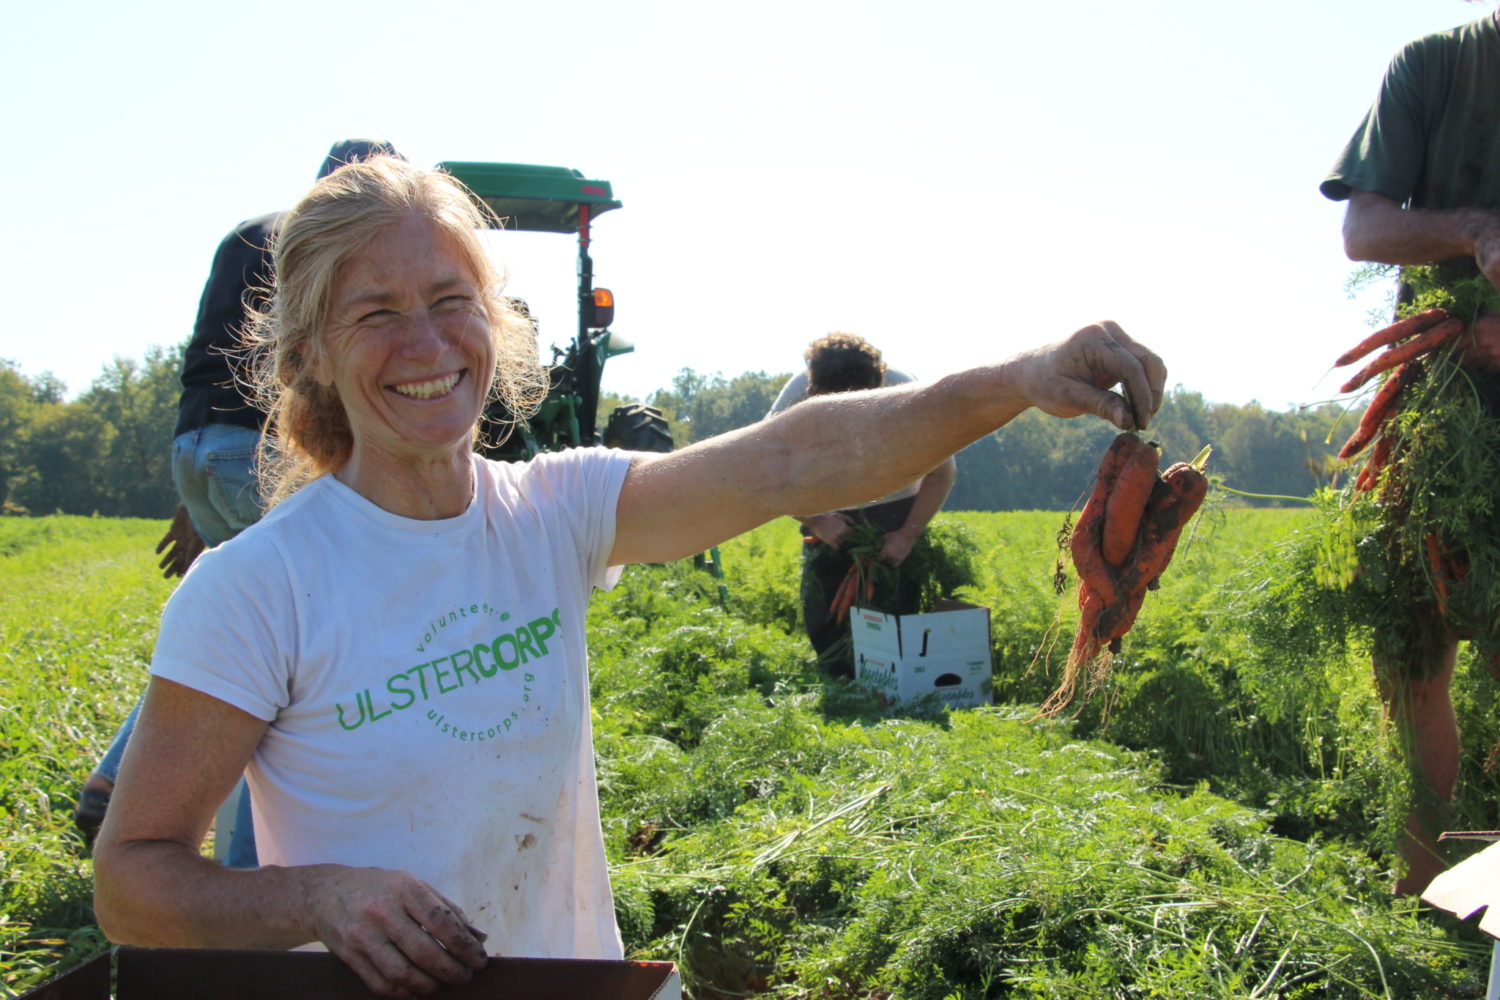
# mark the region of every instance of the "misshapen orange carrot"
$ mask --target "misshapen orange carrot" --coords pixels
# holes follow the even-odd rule
[[[1159,454],[1155,447],[1131,433],[1121,433],[1110,448],[1120,452],[1119,468],[1113,486],[1105,500],[1100,545],[1104,560],[1117,568],[1125,563],[1136,543],[1141,520],[1145,513],[1152,489],[1158,478]]]
[[[1446,343],[1464,330],[1464,323],[1459,319],[1449,318],[1407,341],[1386,350],[1341,387],[1340,392],[1353,392],[1379,373],[1411,360]]]
[[[1102,643],[1098,627],[1098,618],[1105,606],[1101,596],[1090,588],[1082,588],[1080,594],[1080,623],[1069,665],[1075,662],[1080,665],[1093,659],[1101,651]]]
[[[1123,599],[1103,610],[1098,617],[1101,635],[1106,642],[1121,638],[1132,626],[1143,602],[1145,592],[1152,587],[1170,563],[1181,531],[1205,500],[1208,482],[1205,475],[1187,463],[1176,463],[1167,470],[1153,488],[1133,561],[1118,577],[1118,587]]]
[[[1084,668],[1098,657],[1104,648],[1104,642],[1100,637],[1098,619],[1105,606],[1104,599],[1087,584],[1080,581],[1079,591],[1080,617],[1078,628],[1057,689],[1044,702],[1037,712],[1038,716],[1053,716],[1072,700]]]
[[[1124,446],[1120,446],[1120,438],[1134,436],[1122,433],[1106,452],[1097,471],[1094,488],[1076,522],[1070,542],[1073,561],[1082,581],[1096,592],[1105,604],[1113,603],[1117,598],[1117,591],[1110,568],[1103,558],[1101,544],[1105,512],[1108,498],[1118,479],[1124,460]]]
[[[1081,620],[1059,686],[1039,710],[1041,715],[1053,715],[1071,701],[1087,669],[1093,685],[1108,673],[1108,659],[1100,659],[1105,649],[1118,653],[1121,639],[1134,623],[1148,591],[1170,562],[1179,534],[1205,500],[1207,478],[1189,463],[1177,463],[1158,479],[1154,475],[1124,566],[1112,566],[1104,559],[1101,533],[1112,488],[1117,491],[1124,480],[1125,457],[1135,445],[1121,444],[1110,449],[1101,465],[1095,489],[1082,513],[1071,540],[1075,564],[1080,576],[1078,594]]]
[[[1391,344],[1410,336],[1416,335],[1448,318],[1448,313],[1440,308],[1434,308],[1404,318],[1373,333],[1335,360],[1334,367],[1341,367],[1358,361],[1377,348]]]

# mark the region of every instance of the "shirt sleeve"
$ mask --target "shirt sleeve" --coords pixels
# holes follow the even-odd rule
[[[887,368],[883,381],[883,387],[889,387],[918,381],[917,377],[905,370],[892,368]]]
[[[275,548],[262,542],[252,527],[227,543],[201,554],[165,607],[151,665],[151,673],[213,697],[269,722],[290,702],[290,670],[295,612],[285,571]]]
[[[767,417],[777,414],[804,400],[808,397],[808,377],[805,370],[792,376],[783,386],[768,412]]]
[[[1421,177],[1426,144],[1422,95],[1418,83],[1422,78],[1422,50],[1415,41],[1403,48],[1390,64],[1375,102],[1345,147],[1330,173],[1320,186],[1321,193],[1333,201],[1347,200],[1353,190],[1376,192],[1404,205],[1410,199]]]
[[[619,495],[632,461],[631,453],[622,450],[597,447],[570,449],[566,451],[539,455],[529,463],[530,470],[544,477],[544,490],[554,498],[551,515],[565,523],[558,525],[573,533],[582,579],[595,588],[609,590],[618,582],[623,566],[608,566],[608,558],[614,547]]]

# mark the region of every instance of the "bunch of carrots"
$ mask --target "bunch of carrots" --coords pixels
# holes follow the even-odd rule
[[[1353,364],[1381,347],[1387,348],[1341,387],[1341,392],[1354,392],[1382,372],[1390,372],[1368,404],[1356,428],[1339,452],[1339,459],[1353,458],[1374,441],[1375,445],[1354,483],[1355,492],[1363,492],[1376,486],[1381,472],[1390,462],[1397,440],[1387,427],[1397,410],[1397,401],[1406,389],[1417,382],[1422,373],[1422,358],[1450,343],[1464,331],[1464,322],[1438,307],[1402,319],[1371,334],[1335,360],[1335,368]],[[1450,551],[1436,532],[1428,532],[1423,541],[1438,611],[1445,615],[1450,582],[1463,582],[1466,567],[1461,554]]]
[[[1338,454],[1341,459],[1352,458],[1376,440],[1375,448],[1356,479],[1355,490],[1359,493],[1374,487],[1382,470],[1390,461],[1394,448],[1394,436],[1384,432],[1392,415],[1397,412],[1396,401],[1403,391],[1417,381],[1422,372],[1421,358],[1453,341],[1464,329],[1464,323],[1441,308],[1433,308],[1400,320],[1373,333],[1338,358],[1335,367],[1353,364],[1381,347],[1387,348],[1341,387],[1341,392],[1354,392],[1383,372],[1391,372],[1372,397],[1358,425]]]
[[[851,564],[830,605],[829,612],[834,622],[841,624],[845,621],[856,599],[862,595],[866,603],[874,597],[875,583],[872,565],[866,557],[856,553]]]
[[[1053,714],[1071,700],[1081,673],[1105,651],[1119,652],[1121,639],[1134,623],[1147,591],[1156,588],[1173,555],[1181,531],[1203,503],[1208,484],[1202,469],[1207,460],[1208,448],[1192,463],[1179,462],[1158,475],[1160,457],[1155,445],[1128,431],[1117,436],[1102,459],[1092,492],[1070,536],[1072,557],[1079,576],[1078,599],[1082,617],[1060,686],[1043,707],[1043,714]]]

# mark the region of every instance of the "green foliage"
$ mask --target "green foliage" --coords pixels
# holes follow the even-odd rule
[[[63,401],[64,387],[49,373],[27,380],[8,362],[0,361],[0,504],[9,512],[100,514],[112,516],[167,516],[177,504],[170,471],[170,444],[177,417],[179,351],[153,347],[141,363],[118,357],[107,365],[91,387],[73,402]]]
[[[1468,324],[1483,313],[1500,313],[1500,292],[1482,273],[1457,281],[1447,280],[1445,276],[1446,265],[1436,264],[1402,266],[1399,270],[1401,280],[1409,292],[1410,300],[1402,305],[1401,314],[1406,315],[1440,307]],[[1387,275],[1391,268],[1383,270]]]
[[[1464,366],[1455,343],[1421,360],[1420,376],[1398,398],[1399,410],[1384,429],[1395,444],[1375,491],[1331,495],[1324,505],[1328,536],[1339,540],[1343,553],[1324,552],[1317,583],[1336,589],[1347,624],[1373,630],[1376,657],[1383,662],[1406,663],[1431,659],[1443,640],[1435,624],[1439,616],[1457,633],[1474,639],[1483,655],[1500,655],[1500,510],[1496,505],[1496,483],[1500,481],[1500,383],[1492,373]],[[1482,312],[1500,311],[1500,294],[1482,274],[1456,281],[1445,280],[1443,265],[1402,267],[1401,277],[1410,301],[1401,307],[1404,315],[1439,307],[1470,324]],[[1352,545],[1355,557],[1352,569],[1346,551]]]
[[[108,460],[117,429],[83,403],[72,402],[41,408],[28,430],[25,438],[26,472],[14,482],[11,495],[20,506],[32,512],[98,513],[101,501],[107,507]]]
[[[667,739],[683,747],[694,747],[721,710],[723,700],[753,691],[766,696],[781,683],[803,680],[809,665],[803,648],[782,631],[727,614],[715,604],[716,590],[712,577],[684,562],[631,574],[642,577],[644,582],[626,581],[614,591],[596,598],[590,633],[595,705],[612,730]]]
[[[1186,788],[1206,780],[1213,790],[1272,813],[1277,830],[1303,837],[1338,837],[1381,855],[1387,847],[1396,806],[1384,795],[1393,767],[1375,736],[1373,692],[1366,667],[1335,649],[1333,665],[1300,659],[1307,637],[1296,605],[1268,613],[1283,632],[1259,642],[1247,641],[1238,615],[1248,587],[1270,585],[1243,569],[1313,518],[1312,512],[1295,510],[1225,510],[1214,496],[1183,535],[1175,558],[1127,636],[1106,686],[1073,706],[1075,733],[1154,753],[1169,784]],[[995,698],[1000,703],[1038,704],[1054,690],[1078,619],[1068,551],[1069,521],[1061,514],[959,514],[985,555],[980,583],[969,592],[972,599],[991,608]],[[1270,663],[1265,650],[1285,651],[1285,659]]]
[[[765,705],[734,704],[710,735],[736,745],[739,753],[716,752],[708,772],[685,759],[693,779],[756,790],[729,814],[667,836],[615,866],[620,896],[650,910],[625,908],[638,953],[679,961],[695,997],[758,993],[788,997],[1195,996],[1295,995],[1333,997],[1438,995],[1462,981],[1470,990],[1484,951],[1459,948],[1386,897],[1380,873],[1358,853],[1275,838],[1255,814],[1204,791],[1162,796],[1149,763],[1101,744],[1078,741],[1061,724],[1031,725],[1003,711],[961,712],[945,727],[899,719],[871,728],[817,720],[803,698],[787,697]],[[653,809],[659,803],[611,797],[609,809]]]
[[[1432,655],[1432,635],[1421,626],[1430,620],[1433,599],[1423,533],[1412,529],[1413,518],[1399,521],[1378,497],[1327,491],[1319,495],[1319,507],[1306,524],[1247,565],[1235,579],[1226,606],[1229,625],[1246,650],[1238,672],[1266,715],[1281,724],[1301,726],[1307,746],[1329,771],[1365,784],[1364,809],[1343,808],[1337,824],[1351,841],[1362,824],[1370,851],[1385,852],[1398,834],[1399,820],[1423,789],[1403,731],[1381,732],[1390,742],[1351,744],[1347,735],[1360,727],[1376,732],[1379,712],[1370,678],[1372,659],[1386,670],[1409,670]],[[1494,534],[1458,534],[1478,554],[1471,577],[1452,591],[1450,613],[1459,620],[1481,624],[1461,659],[1452,686],[1463,744],[1457,793],[1445,826],[1457,829],[1491,829],[1500,824],[1500,778],[1494,766],[1500,723],[1500,684],[1486,666],[1493,648],[1495,604],[1476,595],[1500,593],[1493,571]],[[1464,496],[1435,491],[1415,503],[1418,509],[1461,511],[1467,504]]]
[[[12,362],[0,359],[0,507],[8,500],[13,482],[21,475],[22,435],[32,422],[38,401],[35,387],[21,375]]]
[[[131,359],[115,358],[78,401],[115,429],[107,458],[106,495],[109,503],[100,512],[131,516],[169,516],[178,502],[170,468],[170,444],[178,415],[181,351],[150,347],[140,365]],[[130,475],[120,475],[120,470],[130,470]]]
[[[801,610],[799,586],[802,539],[801,525],[789,518],[784,518],[730,540],[719,546],[724,571],[731,577],[731,601],[736,614],[748,620],[774,626],[789,635],[799,634]]]
[[[603,823],[621,929],[632,956],[680,961],[694,1000],[749,995],[801,998],[1194,997],[1480,997],[1489,950],[1472,931],[1427,918],[1387,894],[1387,874],[1365,828],[1382,812],[1384,752],[1358,637],[1298,665],[1295,623],[1287,623],[1285,660],[1262,657],[1240,622],[1250,612],[1244,571],[1259,550],[1296,548],[1295,532],[1317,525],[1317,512],[1209,509],[1191,529],[1129,637],[1109,688],[1068,721],[1031,721],[1049,686],[1049,642],[1072,627],[1072,596],[1052,591],[1061,514],[945,514],[933,533],[962,535],[974,552],[965,596],[992,607],[999,706],[957,713],[885,708],[855,685],[821,683],[795,619],[798,534],[789,523],[770,524],[721,546],[730,600],[721,606],[716,581],[685,563],[635,568],[590,606],[591,677]],[[0,993],[20,991],[103,946],[89,916],[88,864],[67,815],[75,789],[140,687],[160,605],[171,585],[158,577],[151,551],[162,523],[75,518],[0,519],[0,847],[8,876],[0,895]],[[1461,692],[1464,723],[1497,732],[1495,682]],[[1483,762],[1467,762],[1460,798],[1500,795],[1472,783]]]
[[[633,715],[627,733],[601,720],[600,757],[621,925],[639,955],[680,961],[696,997],[759,994],[799,997],[1178,996],[1474,996],[1485,948],[1460,942],[1389,897],[1371,824],[1402,809],[1385,794],[1392,764],[1376,732],[1368,672],[1352,659],[1340,671],[1298,672],[1289,687],[1255,661],[1242,636],[1227,626],[1224,605],[1243,582],[1236,571],[1315,516],[1306,511],[1210,511],[1192,529],[1129,640],[1113,685],[1069,723],[1028,724],[1035,703],[1050,689],[1045,656],[1049,635],[1068,629],[1069,598],[1051,592],[1060,515],[952,515],[980,551],[970,596],[992,606],[998,689],[1032,690],[1015,709],[928,718],[874,710],[841,684],[822,689],[785,674],[767,689],[735,688],[694,745]],[[794,599],[797,539],[785,525],[770,525],[724,546],[733,621],[745,591],[756,609]],[[1086,733],[1139,747],[1150,759],[1079,739]],[[602,654],[596,645],[594,674],[604,689]],[[1239,797],[1254,813],[1208,791]]]
[[[1360,523],[1374,521],[1375,530],[1361,537],[1361,580],[1373,606],[1363,616],[1380,623],[1397,607],[1409,623],[1412,608],[1437,603],[1454,628],[1476,639],[1484,652],[1500,654],[1500,512],[1495,506],[1496,484],[1500,482],[1500,421],[1487,414],[1467,371],[1452,360],[1439,358],[1428,364],[1428,373],[1394,427],[1398,444],[1378,498],[1384,508],[1374,517],[1351,509],[1348,516]],[[1426,639],[1406,629],[1381,628],[1377,630],[1377,649],[1384,647],[1392,656],[1410,656]],[[1461,553],[1462,567],[1436,564],[1428,547]]]
[[[1482,666],[1500,653],[1500,516],[1494,500],[1500,476],[1500,421],[1493,415],[1500,397],[1492,376],[1462,366],[1453,346],[1422,359],[1420,376],[1397,398],[1398,410],[1384,429],[1395,447],[1373,490],[1327,489],[1317,495],[1317,512],[1306,525],[1251,563],[1238,579],[1239,596],[1227,603],[1235,632],[1244,636],[1248,654],[1239,673],[1269,714],[1302,724],[1309,753],[1342,773],[1362,775],[1368,790],[1364,809],[1340,809],[1340,825],[1364,822],[1371,851],[1385,851],[1397,835],[1399,817],[1427,792],[1407,731],[1393,729],[1384,753],[1340,743],[1351,708],[1366,727],[1378,714],[1367,678],[1371,660],[1391,678],[1430,667],[1448,644],[1448,630],[1472,640],[1452,685],[1464,743],[1456,802],[1441,822],[1448,828],[1493,828],[1500,819],[1495,769],[1496,679]],[[1484,277],[1443,284],[1435,267],[1402,268],[1407,314],[1439,306],[1466,320],[1500,305],[1500,297]]]
[[[685,367],[673,380],[672,389],[657,390],[648,401],[662,410],[669,420],[675,444],[679,447],[755,423],[765,417],[789,375],[751,372],[728,378],[718,373],[708,376]]]

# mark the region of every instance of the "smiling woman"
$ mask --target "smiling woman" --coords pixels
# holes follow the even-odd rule
[[[453,178],[393,159],[349,164],[322,180],[285,221],[276,251],[273,305],[256,326],[276,445],[275,505],[261,521],[198,559],[163,612],[147,694],[95,852],[96,914],[112,941],[149,946],[287,948],[317,943],[340,955],[377,994],[403,997],[466,981],[485,962],[484,940],[509,956],[620,959],[597,797],[584,623],[590,593],[613,586],[624,563],[665,561],[703,550],[778,515],[837,508],[905,485],[1033,404],[1059,417],[1093,413],[1125,426],[1154,414],[1166,377],[1160,360],[1110,322],[1088,327],[1055,344],[934,382],[815,398],[760,424],[665,455],[583,447],[514,464],[483,460],[471,451],[480,410],[492,390],[521,414],[544,387],[528,323],[511,310],[475,231],[483,221],[470,196]],[[214,808],[243,773],[250,784],[261,869],[229,871],[198,853]],[[1109,388],[1124,381],[1137,413]]]

